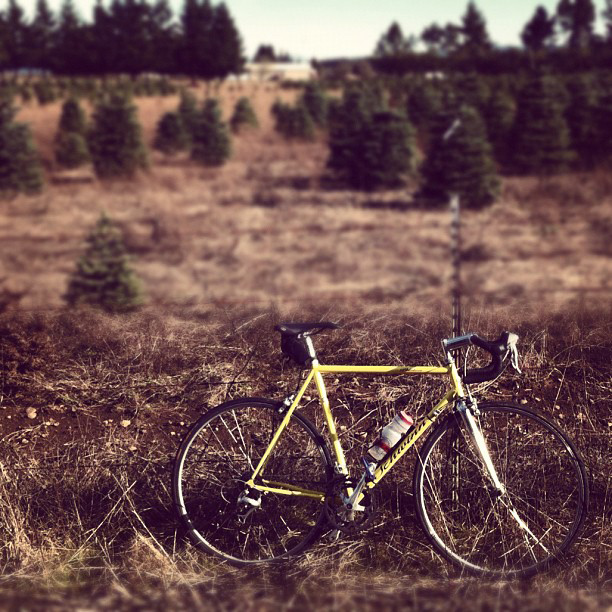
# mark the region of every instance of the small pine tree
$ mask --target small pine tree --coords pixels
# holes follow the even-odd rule
[[[90,155],[86,139],[86,123],[85,116],[79,104],[74,98],[70,98],[64,103],[59,123],[59,128],[55,140],[55,156],[58,163],[65,168],[76,168],[90,161]]]
[[[85,135],[87,127],[85,115],[77,100],[73,97],[71,97],[63,104],[59,124],[59,130],[63,132],[74,132]]]
[[[485,107],[482,115],[487,129],[488,139],[492,146],[495,159],[500,166],[504,167],[508,164],[512,147],[511,137],[511,131],[513,126],[516,109],[516,105],[514,99],[500,87],[496,87],[493,91]]]
[[[231,129],[235,133],[239,133],[244,128],[257,128],[259,124],[258,123],[257,117],[248,97],[241,97],[236,103],[230,122]]]
[[[190,144],[195,131],[198,118],[197,100],[193,94],[187,90],[182,89],[178,109],[178,113]]]
[[[587,74],[583,74],[569,81],[569,103],[565,111],[565,115],[570,133],[571,147],[578,157],[579,165],[584,168],[591,168],[597,161],[599,153],[598,147],[594,145],[600,136],[597,126],[597,116],[598,94],[591,76]]]
[[[58,96],[55,85],[50,78],[44,77],[34,83],[33,89],[39,104],[42,105],[48,104],[54,102]]]
[[[187,149],[189,145],[189,140],[179,114],[175,112],[166,112],[158,122],[153,147],[158,150],[167,155],[172,155]]]
[[[38,193],[44,185],[42,167],[35,149],[28,126],[14,121],[16,111],[12,105],[12,95],[0,94],[0,197],[10,197],[20,192],[30,194]]]
[[[306,107],[300,102],[295,106],[291,106],[278,101],[272,106],[272,113],[275,119],[275,130],[287,139],[303,140],[308,141],[313,140],[315,136],[315,125]]]
[[[517,103],[518,107],[511,138],[513,145],[512,163],[518,172],[526,174],[550,174],[564,170],[574,157],[570,147],[570,134],[563,114],[565,93],[553,76],[539,73],[532,77],[520,92]]]
[[[129,98],[118,94],[112,94],[101,100],[94,110],[92,121],[92,127],[89,133],[88,142],[95,170],[98,176],[103,178],[124,177],[132,177],[138,169],[144,169],[148,167],[148,162],[146,150],[142,140],[141,129],[136,116],[136,109]]]
[[[596,162],[603,162],[612,159],[612,82],[605,80],[599,93],[595,113],[595,122],[598,135],[595,141],[594,146],[597,155]]]
[[[126,312],[134,309],[142,303],[142,295],[140,284],[130,267],[122,237],[120,233],[107,216],[103,214],[87,239],[87,248],[85,254],[78,260],[76,268],[69,281],[65,299],[69,305],[89,304],[114,313]]]
[[[493,202],[499,193],[499,180],[490,145],[487,138],[485,125],[477,111],[470,106],[462,106],[458,113],[459,125],[449,138],[444,137],[449,126],[448,121],[449,117],[446,113],[440,117],[435,137],[422,168],[423,182],[419,196],[432,203],[439,204],[447,202],[450,194],[454,193],[460,196],[462,204],[472,208],[480,208]]]
[[[220,109],[217,100],[210,99],[205,102],[203,109],[198,116],[193,135],[191,157],[195,161],[207,166],[222,166],[231,154],[231,140],[227,124],[222,121]]]
[[[55,157],[58,164],[65,168],[70,169],[77,168],[90,161],[90,157],[89,150],[86,139],[80,134],[75,132],[61,132],[57,134],[55,142]]]
[[[322,88],[317,82],[309,81],[306,85],[303,93],[301,97],[302,102],[317,127],[325,127],[327,123],[328,105],[328,100]]]
[[[401,114],[387,111],[379,95],[362,87],[349,87],[344,93],[342,101],[331,106],[329,124],[329,143],[330,153],[327,166],[341,182],[356,189],[370,190],[383,187],[391,187],[400,184],[405,176],[415,168],[415,150],[413,129],[409,121]]]

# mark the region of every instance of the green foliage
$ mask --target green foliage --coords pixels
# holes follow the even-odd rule
[[[309,141],[314,139],[315,135],[315,124],[306,107],[302,102],[298,102],[295,106],[291,106],[278,101],[272,106],[272,113],[275,119],[275,130],[288,139],[292,139]]]
[[[341,182],[355,189],[369,190],[400,185],[407,174],[415,168],[415,149],[413,128],[404,115],[386,110],[379,95],[374,91],[361,87],[350,87],[345,90],[342,101],[333,105],[330,112],[329,133],[329,142],[330,154],[326,165]]]
[[[511,134],[516,111],[516,103],[512,96],[500,87],[495,87],[488,101],[483,110],[482,114],[487,129],[488,139],[492,146],[495,159],[501,167],[508,165],[512,149]]]
[[[87,304],[99,307],[109,312],[117,313],[126,312],[134,309],[142,303],[141,286],[130,267],[121,234],[106,215],[102,215],[87,240],[87,248],[85,254],[77,263],[76,269],[70,278],[65,298],[69,305]]]
[[[318,82],[314,81],[309,81],[305,86],[301,98],[301,102],[307,110],[315,125],[319,127],[325,127],[327,123],[327,119],[329,102],[327,97],[324,91]]]
[[[569,103],[566,109],[565,114],[570,133],[571,147],[577,153],[580,165],[585,168],[590,168],[595,164],[600,153],[596,144],[599,137],[599,132],[597,124],[598,93],[591,75],[584,74],[574,78],[568,83]]]
[[[59,132],[55,141],[55,157],[57,162],[62,166],[69,169],[78,167],[90,161],[90,154],[86,139],[82,134],[75,132]]]
[[[39,104],[43,105],[54,102],[58,96],[55,85],[50,78],[45,77],[36,81],[33,86],[34,92],[35,95]]]
[[[14,121],[15,110],[12,104],[12,97],[3,92],[0,96],[0,197],[9,197],[19,192],[33,194],[41,190],[44,182],[43,177],[42,167],[34,146],[28,126]]]
[[[147,154],[142,140],[141,129],[136,116],[136,109],[128,97],[117,94],[111,94],[100,101],[94,111],[92,118],[92,126],[89,133],[88,142],[95,171],[100,178],[131,177],[140,169],[148,168]]]
[[[157,150],[169,155],[186,150],[189,146],[190,140],[187,135],[180,116],[177,112],[167,112],[162,117],[158,123],[153,146]]]
[[[517,112],[511,138],[513,149],[512,163],[517,171],[526,174],[549,174],[561,171],[567,167],[574,157],[570,148],[570,134],[563,114],[565,93],[557,80],[552,76],[540,73],[532,76],[519,94]]]
[[[450,193],[458,194],[463,205],[472,208],[480,208],[493,202],[499,193],[499,180],[490,145],[487,139],[486,128],[476,109],[468,106],[462,106],[457,115],[460,123],[449,137],[444,138],[450,125],[448,114],[441,116],[436,135],[422,168],[423,182],[420,192],[422,198],[435,204],[447,203]]]
[[[182,89],[178,108],[178,112],[187,137],[191,143],[198,119],[198,112],[197,101],[194,95],[189,91],[185,89]]]
[[[231,154],[231,140],[227,124],[222,121],[221,114],[217,100],[211,99],[205,101],[202,111],[198,114],[192,141],[191,159],[206,166],[222,166]]]
[[[87,127],[85,115],[79,103],[75,98],[70,97],[63,105],[59,123],[59,130],[63,132],[74,132],[85,136]]]
[[[236,104],[230,121],[230,125],[233,132],[236,133],[240,132],[244,128],[257,128],[259,124],[254,110],[248,97],[241,97]]]

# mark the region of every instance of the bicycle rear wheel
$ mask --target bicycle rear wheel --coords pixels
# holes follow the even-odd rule
[[[274,488],[319,492],[319,497],[249,490],[244,483],[249,479],[283,419],[278,402],[257,398],[246,398],[225,403],[202,416],[186,435],[176,456],[173,477],[173,496],[176,509],[191,538],[198,546],[235,564],[259,563],[298,554],[314,542],[325,524],[324,497],[333,473],[329,452],[321,436],[304,416],[294,413],[278,441],[258,481]]]
[[[521,406],[491,403],[479,405],[480,415],[475,418],[484,436],[498,476],[507,491],[500,495],[494,488],[459,413],[451,414],[430,435],[423,447],[414,473],[414,487],[418,514],[427,536],[436,549],[447,559],[472,573],[512,577],[527,576],[543,570],[563,556],[577,536],[585,518],[588,502],[588,486],[584,465],[572,443],[560,429],[538,413]]]

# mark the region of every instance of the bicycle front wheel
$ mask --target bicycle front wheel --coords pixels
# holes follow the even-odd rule
[[[495,488],[460,415],[453,413],[434,430],[423,446],[414,474],[414,485],[418,514],[427,536],[437,550],[450,561],[473,573],[511,577],[528,576],[545,569],[563,556],[577,536],[585,517],[588,501],[588,486],[584,466],[573,444],[558,427],[536,412],[521,406],[493,404],[479,404],[480,415],[474,418],[482,432],[498,476],[506,492],[500,493]]]
[[[282,421],[286,408],[277,402],[258,398],[247,398],[224,403],[201,417],[186,435],[176,456],[173,477],[173,496],[176,509],[192,540],[200,547],[235,564],[253,564],[299,554],[313,543],[325,524],[324,497],[333,472],[330,456],[321,436],[305,417],[294,412],[255,484],[269,489],[250,488],[246,485]]]

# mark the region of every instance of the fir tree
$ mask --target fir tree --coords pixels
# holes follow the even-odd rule
[[[235,133],[239,133],[244,128],[257,128],[259,124],[254,110],[248,98],[246,97],[241,97],[236,103],[230,122],[231,129]]]
[[[357,189],[370,190],[399,185],[414,166],[415,154],[413,129],[403,114],[388,112],[378,94],[361,87],[351,87],[345,90],[342,101],[333,105],[330,112],[329,131],[329,144],[330,154],[326,165],[341,182]]]
[[[571,147],[578,156],[580,165],[585,168],[590,168],[596,163],[598,156],[597,148],[594,144],[598,139],[597,115],[598,95],[592,77],[586,73],[572,79],[568,84],[569,98],[569,103],[566,109],[565,114],[570,134]]]
[[[484,55],[490,51],[492,46],[486,27],[486,23],[482,14],[473,2],[469,2],[467,7],[466,12],[462,18],[462,23],[461,32],[463,41],[461,45],[461,51],[470,56]]]
[[[175,112],[167,112],[162,117],[158,123],[155,137],[153,145],[155,149],[160,151],[167,155],[171,155],[187,149],[190,141],[186,133],[183,123],[179,114]]]
[[[539,52],[545,49],[552,41],[555,35],[555,21],[554,17],[550,17],[545,7],[538,6],[534,15],[530,21],[525,26],[522,32],[521,37],[523,43],[527,49],[533,52]]]
[[[328,100],[324,92],[319,83],[310,80],[305,87],[302,95],[301,100],[315,124],[319,127],[325,127],[327,122],[328,104]]]
[[[65,168],[76,168],[90,161],[90,156],[86,138],[86,122],[84,113],[76,99],[70,98],[63,105],[57,134],[55,140],[55,156],[58,163]]]
[[[593,148],[595,153],[597,162],[605,162],[612,159],[612,82],[608,81],[603,84],[602,90],[599,93],[595,113],[595,122],[597,133]]]
[[[214,10],[211,28],[211,38],[212,44],[210,61],[211,65],[206,76],[223,79],[232,74],[238,74],[242,72],[245,62],[242,51],[242,40],[226,5],[221,2]]]
[[[207,166],[219,166],[224,164],[231,154],[231,140],[227,124],[222,121],[220,109],[217,100],[211,99],[205,101],[204,106],[197,119],[192,141],[191,159]]]
[[[59,123],[59,130],[65,132],[75,132],[85,136],[87,127],[85,115],[77,99],[71,96],[63,105]]]
[[[449,124],[449,115],[445,114],[441,116],[434,141],[422,168],[423,182],[419,195],[426,200],[436,204],[446,203],[451,193],[458,194],[465,207],[478,208],[488,205],[496,199],[499,189],[499,180],[490,145],[487,138],[485,125],[475,108],[464,106],[459,111],[457,117],[460,122],[450,137],[445,138]]]
[[[36,153],[28,126],[14,121],[15,111],[12,102],[12,96],[0,92],[0,197],[9,197],[20,192],[31,194],[39,192],[43,185],[43,176],[41,163]]]
[[[594,27],[596,14],[594,5],[592,0],[560,0],[557,9],[557,16],[561,27],[568,35],[568,44],[571,49],[576,50],[587,50],[592,46],[594,39]]]
[[[513,145],[513,166],[521,173],[549,174],[561,171],[566,168],[573,157],[570,147],[570,135],[563,113],[563,93],[558,82],[551,76],[539,73],[531,78],[520,92],[517,102],[517,112],[511,138]]]
[[[139,283],[130,267],[121,234],[106,215],[102,215],[87,240],[87,248],[85,254],[77,263],[76,269],[70,278],[65,298],[69,305],[87,304],[99,307],[109,312],[116,313],[126,312],[134,309],[142,303],[142,294]]]
[[[178,109],[178,113],[182,123],[188,141],[191,142],[195,131],[198,118],[198,114],[197,101],[194,95],[186,89],[182,89]]]
[[[408,53],[411,49],[411,43],[405,38],[401,27],[397,22],[393,22],[386,32],[381,37],[373,54],[378,57],[392,57],[402,55]]]
[[[136,116],[136,109],[128,97],[118,94],[111,94],[100,101],[94,111],[92,118],[92,126],[89,133],[88,142],[95,171],[100,178],[129,177],[134,175],[137,170],[147,168],[148,164],[146,150],[142,140],[141,129]]]
[[[286,138],[290,139],[310,141],[314,139],[315,135],[315,125],[305,105],[300,101],[294,107],[277,101],[272,108],[272,113],[275,119],[275,130]]]
[[[52,64],[51,59],[53,51],[54,34],[55,26],[55,19],[48,5],[47,0],[37,0],[35,17],[30,27],[28,35],[29,39],[29,46],[31,50],[31,66],[43,69],[50,69]]]
[[[500,87],[494,87],[491,95],[483,111],[482,115],[485,122],[489,141],[493,149],[494,156],[499,165],[504,167],[508,164],[512,148],[511,133],[514,121],[516,110],[516,105],[513,97]]]

